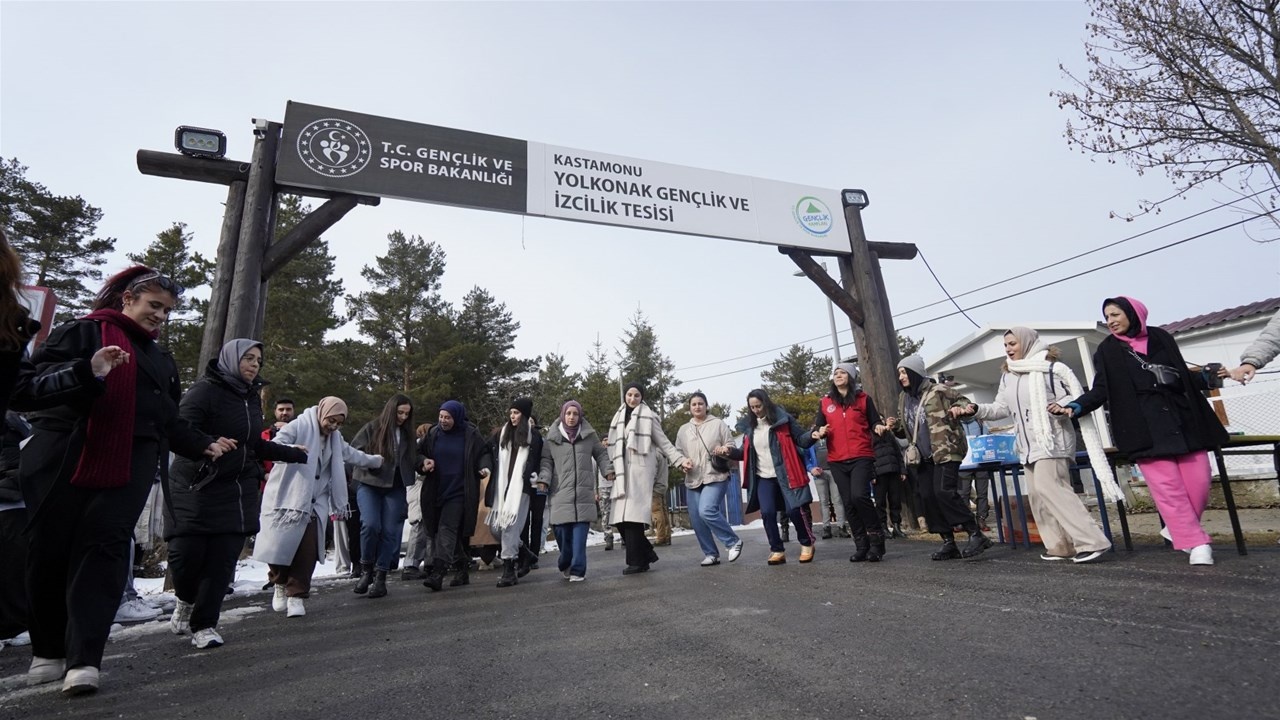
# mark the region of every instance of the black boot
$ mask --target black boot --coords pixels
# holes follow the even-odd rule
[[[422,584],[434,592],[442,590],[443,584],[443,579],[446,568],[446,563],[441,560],[434,560],[432,566]]]
[[[832,539],[833,536],[831,526],[828,524],[824,524],[821,536],[823,540],[824,539]]]
[[[516,569],[516,560],[510,559],[503,559],[503,573],[496,586],[500,588],[512,586],[518,584],[518,577]]]
[[[992,546],[993,542],[978,529],[970,533],[968,541],[961,554],[965,558],[971,558],[979,555]]]
[[[871,562],[878,562],[885,556],[885,537],[882,532],[869,535],[870,548],[868,553],[867,560]]]
[[[865,532],[854,533],[855,553],[849,558],[850,562],[861,562],[868,559],[870,548],[870,544],[868,536]]]
[[[464,586],[469,584],[469,564],[465,563],[458,569],[450,583],[450,587],[457,587]]]
[[[780,538],[782,542],[789,542],[790,538],[790,525],[784,517],[784,519],[780,526]]]
[[[943,561],[962,557],[956,544],[952,533],[942,533],[943,542],[942,546],[931,555],[931,559],[937,561]]]
[[[899,539],[904,539],[906,535],[901,526],[901,522],[897,523],[893,523],[892,528],[893,532],[892,537]]]
[[[604,550],[611,551],[613,548],[614,541],[612,532],[605,535],[604,542]]]
[[[538,556],[526,546],[522,545],[519,551],[519,559],[517,565],[517,576],[522,578],[532,570],[537,568],[538,560]]]
[[[356,594],[363,594],[367,593],[373,580],[374,569],[371,564],[362,564],[362,568],[359,580],[353,589]]]
[[[367,598],[379,598],[387,595],[387,591],[386,580],[388,571],[384,570],[375,570],[372,584],[369,588]]]

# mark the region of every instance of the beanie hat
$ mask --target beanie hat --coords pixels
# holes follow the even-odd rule
[[[854,387],[858,385],[860,378],[860,372],[856,364],[845,362],[835,364],[835,369],[843,370],[850,376],[850,387]]]
[[[926,376],[924,359],[917,354],[914,354],[903,358],[896,367],[909,370],[915,372],[918,376],[922,378]]]
[[[525,418],[531,419],[533,411],[533,403],[531,399],[526,397],[522,397],[513,400],[509,408],[518,410]]]

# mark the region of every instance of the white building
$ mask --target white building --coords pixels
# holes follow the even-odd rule
[[[1110,333],[1101,322],[1059,323],[1016,322],[996,327],[984,327],[929,361],[927,369],[931,376],[942,375],[953,379],[959,389],[977,402],[988,402],[994,398],[1004,361],[1003,336],[1009,326],[1020,325],[1036,329],[1045,345],[1057,346],[1062,353],[1062,361],[1071,367],[1086,387],[1092,384],[1094,373],[1092,358],[1098,344]],[[1192,364],[1221,363],[1229,368],[1236,367],[1243,349],[1256,338],[1274,313],[1280,310],[1280,296],[1239,307],[1222,310],[1168,323],[1154,323],[1174,334],[1185,359]],[[1247,387],[1227,380],[1220,394],[1229,432],[1247,435],[1280,435],[1280,375],[1260,374]],[[1274,476],[1275,468],[1269,455],[1228,457],[1228,466],[1232,476]],[[1103,443],[1110,444],[1109,429]],[[1280,365],[1266,369],[1280,371]]]

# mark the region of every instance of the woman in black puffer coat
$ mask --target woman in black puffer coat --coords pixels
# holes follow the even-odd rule
[[[220,646],[224,642],[216,631],[221,605],[246,537],[259,532],[259,484],[262,472],[260,461],[303,463],[307,458],[305,450],[262,440],[260,433],[263,423],[260,391],[265,382],[257,375],[263,359],[263,344],[249,339],[235,339],[223,346],[218,358],[210,361],[204,377],[192,386],[180,402],[180,416],[205,433],[237,440],[238,446],[215,461],[200,462],[180,457],[173,462],[166,490],[165,533],[177,603],[169,625],[175,634],[193,633],[192,644],[201,649]]]

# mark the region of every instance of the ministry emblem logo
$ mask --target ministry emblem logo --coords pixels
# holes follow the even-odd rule
[[[297,141],[297,151],[300,158],[309,169],[327,177],[342,177],[354,175],[364,169],[371,159],[370,144],[368,137],[360,128],[351,122],[334,118],[327,118],[311,122],[300,131]]]

